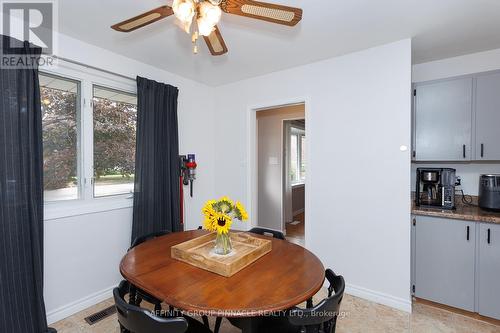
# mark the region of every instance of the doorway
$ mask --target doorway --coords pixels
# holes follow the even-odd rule
[[[305,119],[295,119],[293,120],[285,120],[283,128],[283,176],[283,194],[284,201],[283,205],[284,213],[284,227],[287,239],[300,245],[304,246],[305,232],[305,192],[306,170],[306,142]]]
[[[305,230],[304,207],[306,159],[305,148],[305,105],[303,103],[260,110],[256,112],[256,171],[257,226],[283,231],[289,240],[303,246],[305,237]]]

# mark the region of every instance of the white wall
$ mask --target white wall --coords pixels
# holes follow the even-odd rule
[[[292,208],[291,201],[291,195],[284,195],[283,202],[284,208],[282,205],[283,183],[282,179],[283,161],[283,152],[282,148],[283,138],[283,120],[290,119],[304,118],[304,105],[298,105],[280,108],[260,111],[257,113],[258,171],[258,225],[264,227],[279,230],[283,230],[283,218],[282,213],[284,209],[286,215],[291,215]],[[292,217],[284,216],[291,219]]]
[[[350,293],[405,310],[410,310],[410,180],[410,156],[408,151],[400,152],[400,145],[410,146],[411,41],[404,40],[398,42],[335,58],[223,86],[217,88],[215,110],[219,120],[215,141],[224,144],[224,149],[216,151],[215,187],[218,195],[225,194],[248,204],[252,213],[253,181],[249,181],[249,175],[255,176],[255,165],[248,165],[255,153],[249,139],[256,129],[252,121],[255,116],[251,109],[302,101],[306,101],[306,123],[308,162],[308,184],[306,191],[306,246],[318,256],[326,267],[330,267],[345,277]]]
[[[500,49],[493,50],[435,61],[419,64],[413,66],[413,82],[420,82],[448,78],[465,75],[500,69]],[[462,188],[466,194],[477,195],[478,191],[479,175],[486,173],[500,173],[500,163],[482,162],[476,163],[472,162],[470,163],[454,163],[412,164],[412,190],[415,190],[415,173],[417,167],[423,167],[434,166],[455,168],[457,171],[457,175],[461,177],[462,181]]]
[[[58,218],[56,214],[47,214],[48,218],[45,222],[45,300],[49,322],[54,322],[110,296],[111,288],[120,281],[119,262],[130,244],[132,212],[131,207],[122,207],[118,209],[69,217]],[[201,223],[200,212],[203,202],[211,197],[214,191],[213,126],[213,88],[183,78],[100,48],[60,35],[58,55],[67,58],[124,75],[133,77],[139,75],[179,87],[178,115],[179,119],[180,153],[196,153],[198,166],[193,199],[186,193],[186,229],[194,229]]]

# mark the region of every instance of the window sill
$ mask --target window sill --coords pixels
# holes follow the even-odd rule
[[[303,187],[305,186],[305,182],[299,182],[297,183],[292,183],[291,186],[293,188]]]
[[[113,197],[101,198],[97,198],[90,200],[75,200],[63,202],[52,202],[44,204],[44,221],[58,219],[75,216],[90,214],[127,208],[131,208],[133,205],[133,199],[127,194]]]

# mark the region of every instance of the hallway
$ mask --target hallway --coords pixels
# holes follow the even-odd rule
[[[305,242],[305,224],[304,213],[300,213],[295,215],[292,223],[286,223],[286,237],[288,241],[292,242],[301,246],[304,246]]]

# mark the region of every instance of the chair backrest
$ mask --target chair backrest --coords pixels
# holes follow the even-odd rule
[[[251,233],[259,234],[262,235],[271,236],[278,239],[285,240],[285,238],[284,234],[280,231],[259,227],[255,227],[248,231]]]
[[[335,332],[336,321],[345,288],[345,283],[344,279],[341,275],[337,275],[330,269],[325,270],[325,276],[331,285],[328,288],[328,297],[324,299],[314,307],[307,309],[303,309],[295,308],[291,310],[288,315],[288,319],[290,323],[296,326],[305,327],[307,333],[324,331],[323,332],[328,333]]]
[[[135,240],[133,241],[131,246],[130,249],[134,248],[134,247],[143,243],[148,240],[165,235],[170,233],[170,231],[166,230],[160,230],[162,231],[155,232],[145,235],[135,238]]]
[[[181,317],[164,318],[156,316],[150,311],[127,303],[123,297],[129,292],[130,284],[126,281],[122,281],[117,288],[113,289],[113,294],[117,311],[118,320],[122,329],[122,331],[134,333],[160,333],[164,332],[179,333],[183,333],[187,331],[188,327],[188,323],[185,318]]]

